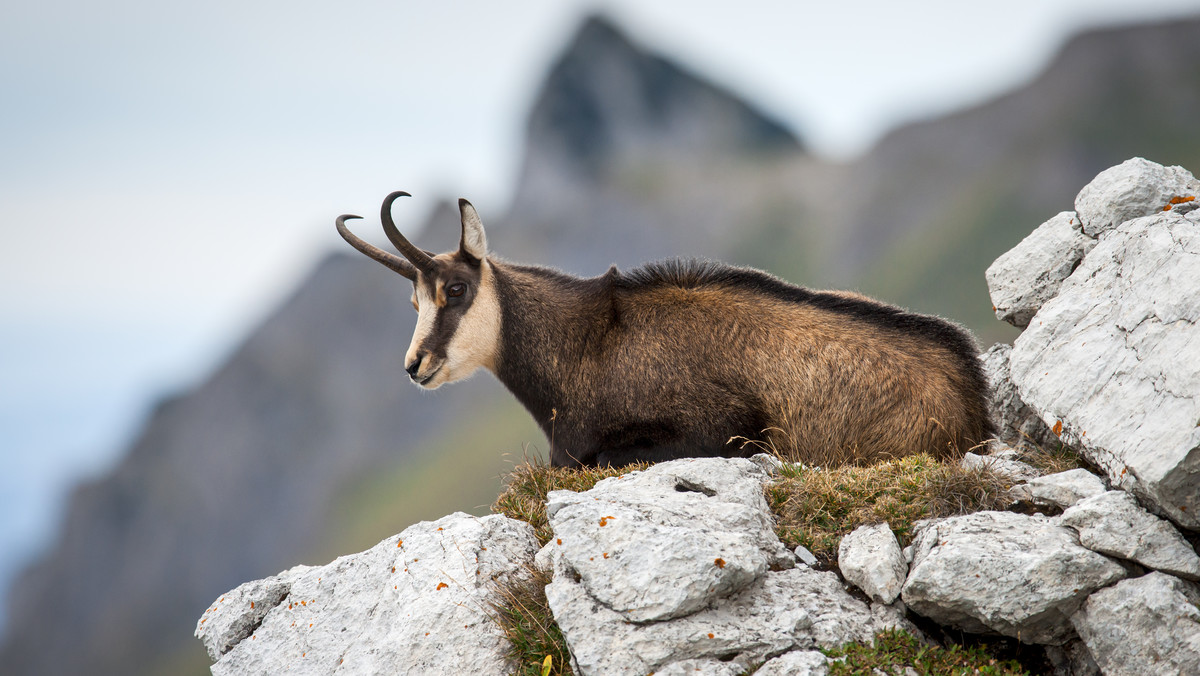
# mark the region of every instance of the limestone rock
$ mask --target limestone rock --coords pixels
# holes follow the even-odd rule
[[[1072,623],[1103,673],[1108,676],[1147,676],[1151,674],[1200,674],[1200,586],[1157,572],[1139,578],[1126,580],[1091,595],[1084,606],[1072,618]]]
[[[1140,507],[1134,497],[1122,491],[1111,491],[1080,501],[1061,515],[1062,523],[1077,530],[1081,544],[1091,550],[1112,556],[1134,561],[1147,567],[1192,580],[1200,580],[1200,559],[1192,547],[1169,522],[1152,515]]]
[[[969,452],[964,454],[961,463],[964,468],[975,469],[987,469],[1014,482],[1026,482],[1041,475],[1040,471],[1026,463],[997,456],[985,456]]]
[[[755,676],[826,676],[828,672],[828,659],[820,651],[811,651],[799,650],[786,653],[770,660],[763,664],[758,670],[754,672]]]
[[[1044,448],[1057,448],[1059,440],[1036,412],[1025,404],[1010,376],[1009,362],[1012,346],[996,343],[982,356],[985,375],[990,385],[989,413],[997,425],[1000,441],[1010,445],[1031,443]]]
[[[801,545],[798,545],[793,552],[800,563],[810,567],[818,565],[819,561],[809,550]]]
[[[714,600],[710,606],[686,616],[663,622],[634,623],[589,595],[585,586],[570,575],[557,575],[546,589],[548,602],[583,676],[598,674],[645,674],[684,660],[722,659],[745,669],[769,656],[795,649],[838,646],[850,641],[871,642],[876,630],[868,606],[846,593],[835,573],[801,567],[767,573],[747,588],[731,596]]]
[[[1043,476],[1032,479],[1026,484],[1015,486],[1009,491],[1014,499],[1049,505],[1065,509],[1084,499],[1099,495],[1107,491],[1101,479],[1085,469],[1078,468],[1062,472]]]
[[[1177,166],[1166,167],[1142,158],[1133,158],[1101,173],[1079,192],[1075,201],[1076,210],[1083,224],[1083,232],[1090,237],[1095,237],[1114,228],[1127,221],[1162,212],[1167,209],[1183,212],[1193,210],[1200,195],[1200,182],[1186,170]],[[1184,202],[1189,197],[1194,199]]]
[[[1200,240],[1200,227],[1173,211],[1127,222],[1106,233],[1052,300],[1045,303],[1027,329],[1016,339],[1010,358],[1011,376],[1023,400],[1087,459],[1106,472],[1112,485],[1131,491],[1182,526],[1200,529]]]
[[[771,567],[792,567],[796,559],[777,539],[762,488],[768,476],[757,464],[745,459],[699,458],[660,463],[647,470],[602,480],[587,492],[553,491],[548,496],[547,511],[563,563],[578,575],[589,594],[628,620],[638,622],[661,620],[685,615],[709,604],[713,599],[732,594],[751,585]]]
[[[759,453],[750,457],[749,460],[757,465],[762,469],[770,476],[775,476],[785,465],[777,456],[766,453]]]
[[[900,546],[887,522],[879,524],[861,526],[842,538],[838,551],[838,564],[844,578],[859,588],[875,601],[886,605],[892,603],[899,595],[908,571]]]
[[[195,634],[204,644],[211,659],[215,661],[245,638],[249,637],[260,625],[265,615],[279,603],[289,593],[293,580],[309,570],[308,566],[298,566],[278,575],[245,583],[221,596],[214,602],[197,623]]]
[[[744,671],[737,665],[712,659],[703,660],[686,660],[672,663],[655,671],[654,676],[738,676]]]
[[[1096,243],[1094,238],[1083,234],[1080,220],[1076,213],[1065,210],[1041,225],[1015,247],[999,257],[988,268],[985,274],[996,317],[1019,328],[1024,328],[1043,303],[1054,296],[1063,280],[1070,276],[1084,256]]]
[[[1030,643],[1060,645],[1073,635],[1069,619],[1089,593],[1125,577],[1125,569],[1105,557],[1079,546],[1074,531],[1049,518],[1002,512],[981,512],[937,521],[921,530],[914,541],[914,560],[902,592],[905,604],[912,610],[939,623],[975,633],[997,632]]]
[[[322,567],[299,567],[267,580],[245,584],[214,603],[196,630],[210,652],[220,656],[212,668],[213,674],[326,674],[335,672],[417,674],[507,673],[504,653],[508,643],[488,613],[492,583],[524,575],[538,547],[531,525],[496,515],[479,518],[457,512],[434,522],[421,522],[361,553],[344,556]],[[229,636],[248,633],[232,643]],[[243,627],[232,633],[224,628]]]

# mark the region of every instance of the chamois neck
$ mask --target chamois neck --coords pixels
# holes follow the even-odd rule
[[[498,263],[493,265],[502,316],[501,337],[495,375],[522,402],[542,427],[546,427],[556,408],[565,400],[564,387],[575,376],[589,354],[598,349],[597,344],[612,323],[612,305],[608,275],[587,280],[545,268]]]

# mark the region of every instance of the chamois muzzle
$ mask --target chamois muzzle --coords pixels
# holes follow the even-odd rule
[[[430,255],[413,245],[399,232],[391,216],[391,206],[398,197],[411,195],[404,191],[395,191],[386,197],[381,208],[381,220],[384,231],[388,238],[404,256],[403,258],[382,250],[354,235],[345,224],[345,220],[362,218],[360,216],[347,214],[338,217],[335,222],[339,234],[356,249],[410,280],[416,281],[418,271],[430,274],[434,271],[435,265]]]

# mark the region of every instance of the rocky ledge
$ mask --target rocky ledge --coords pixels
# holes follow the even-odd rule
[[[1200,183],[1184,170],[1135,159],[1104,172],[1080,192],[1074,210],[1055,215],[986,271],[998,317],[1025,329],[1013,346],[995,346],[984,356],[1002,438],[987,455],[968,455],[964,461],[1010,476],[1015,511],[986,511],[920,523],[904,550],[887,524],[866,525],[842,538],[835,569],[820,571],[807,551],[790,552],[777,537],[763,492],[780,467],[773,458],[680,460],[600,481],[589,492],[551,491],[546,502],[552,537],[540,550],[531,525],[502,516],[453,515],[417,524],[367,550],[319,567],[298,567],[230,590],[203,613],[195,630],[214,661],[213,674],[335,673],[500,674],[513,672],[492,606],[498,586],[547,574],[546,598],[579,674],[825,674],[830,660],[819,649],[872,640],[881,629],[899,628],[930,641],[917,626],[1010,637],[1024,644],[1040,645],[1059,674],[1200,674],[1200,560],[1192,543],[1200,526],[1200,276]],[[1074,448],[1088,468],[1041,476],[1006,446],[1061,444]]]

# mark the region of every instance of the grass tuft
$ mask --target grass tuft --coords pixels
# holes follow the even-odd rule
[[[920,519],[950,516],[985,510],[1002,509],[1011,501],[1006,494],[1007,480],[988,469],[967,469],[954,462],[942,463],[927,455],[915,455],[866,467],[849,466],[826,469],[813,469],[798,465],[785,465],[776,480],[765,488],[768,502],[776,518],[776,533],[790,548],[801,544],[826,564],[835,564],[840,538],[861,525],[887,522],[904,546],[911,541],[913,524]]]
[[[873,676],[881,672],[887,674],[902,674],[908,666],[922,676],[1025,676],[1030,674],[1014,660],[1001,661],[990,655],[980,646],[967,647],[956,645],[945,647],[928,646],[904,631],[886,631],[877,635],[873,646],[849,644],[836,649],[822,651],[828,656],[836,660],[830,664],[830,676]]]
[[[492,512],[530,523],[533,527],[540,543],[545,544],[552,537],[546,514],[547,493],[554,490],[567,490],[582,492],[589,490],[602,479],[625,474],[650,467],[652,463],[636,463],[622,467],[578,468],[555,468],[535,458],[517,467],[504,478],[505,488],[492,506]]]
[[[515,667],[514,674],[521,676],[571,675],[569,650],[549,608],[544,589],[551,581],[549,575],[532,569],[529,576],[519,579],[515,577],[509,582],[499,586],[492,607],[495,620],[510,643],[506,655]],[[545,670],[547,657],[550,661],[549,671]]]
[[[1061,443],[1051,447],[1044,447],[1030,442],[1016,445],[1019,460],[1028,464],[1046,474],[1052,474],[1066,471],[1083,466],[1080,456],[1076,451]]]

